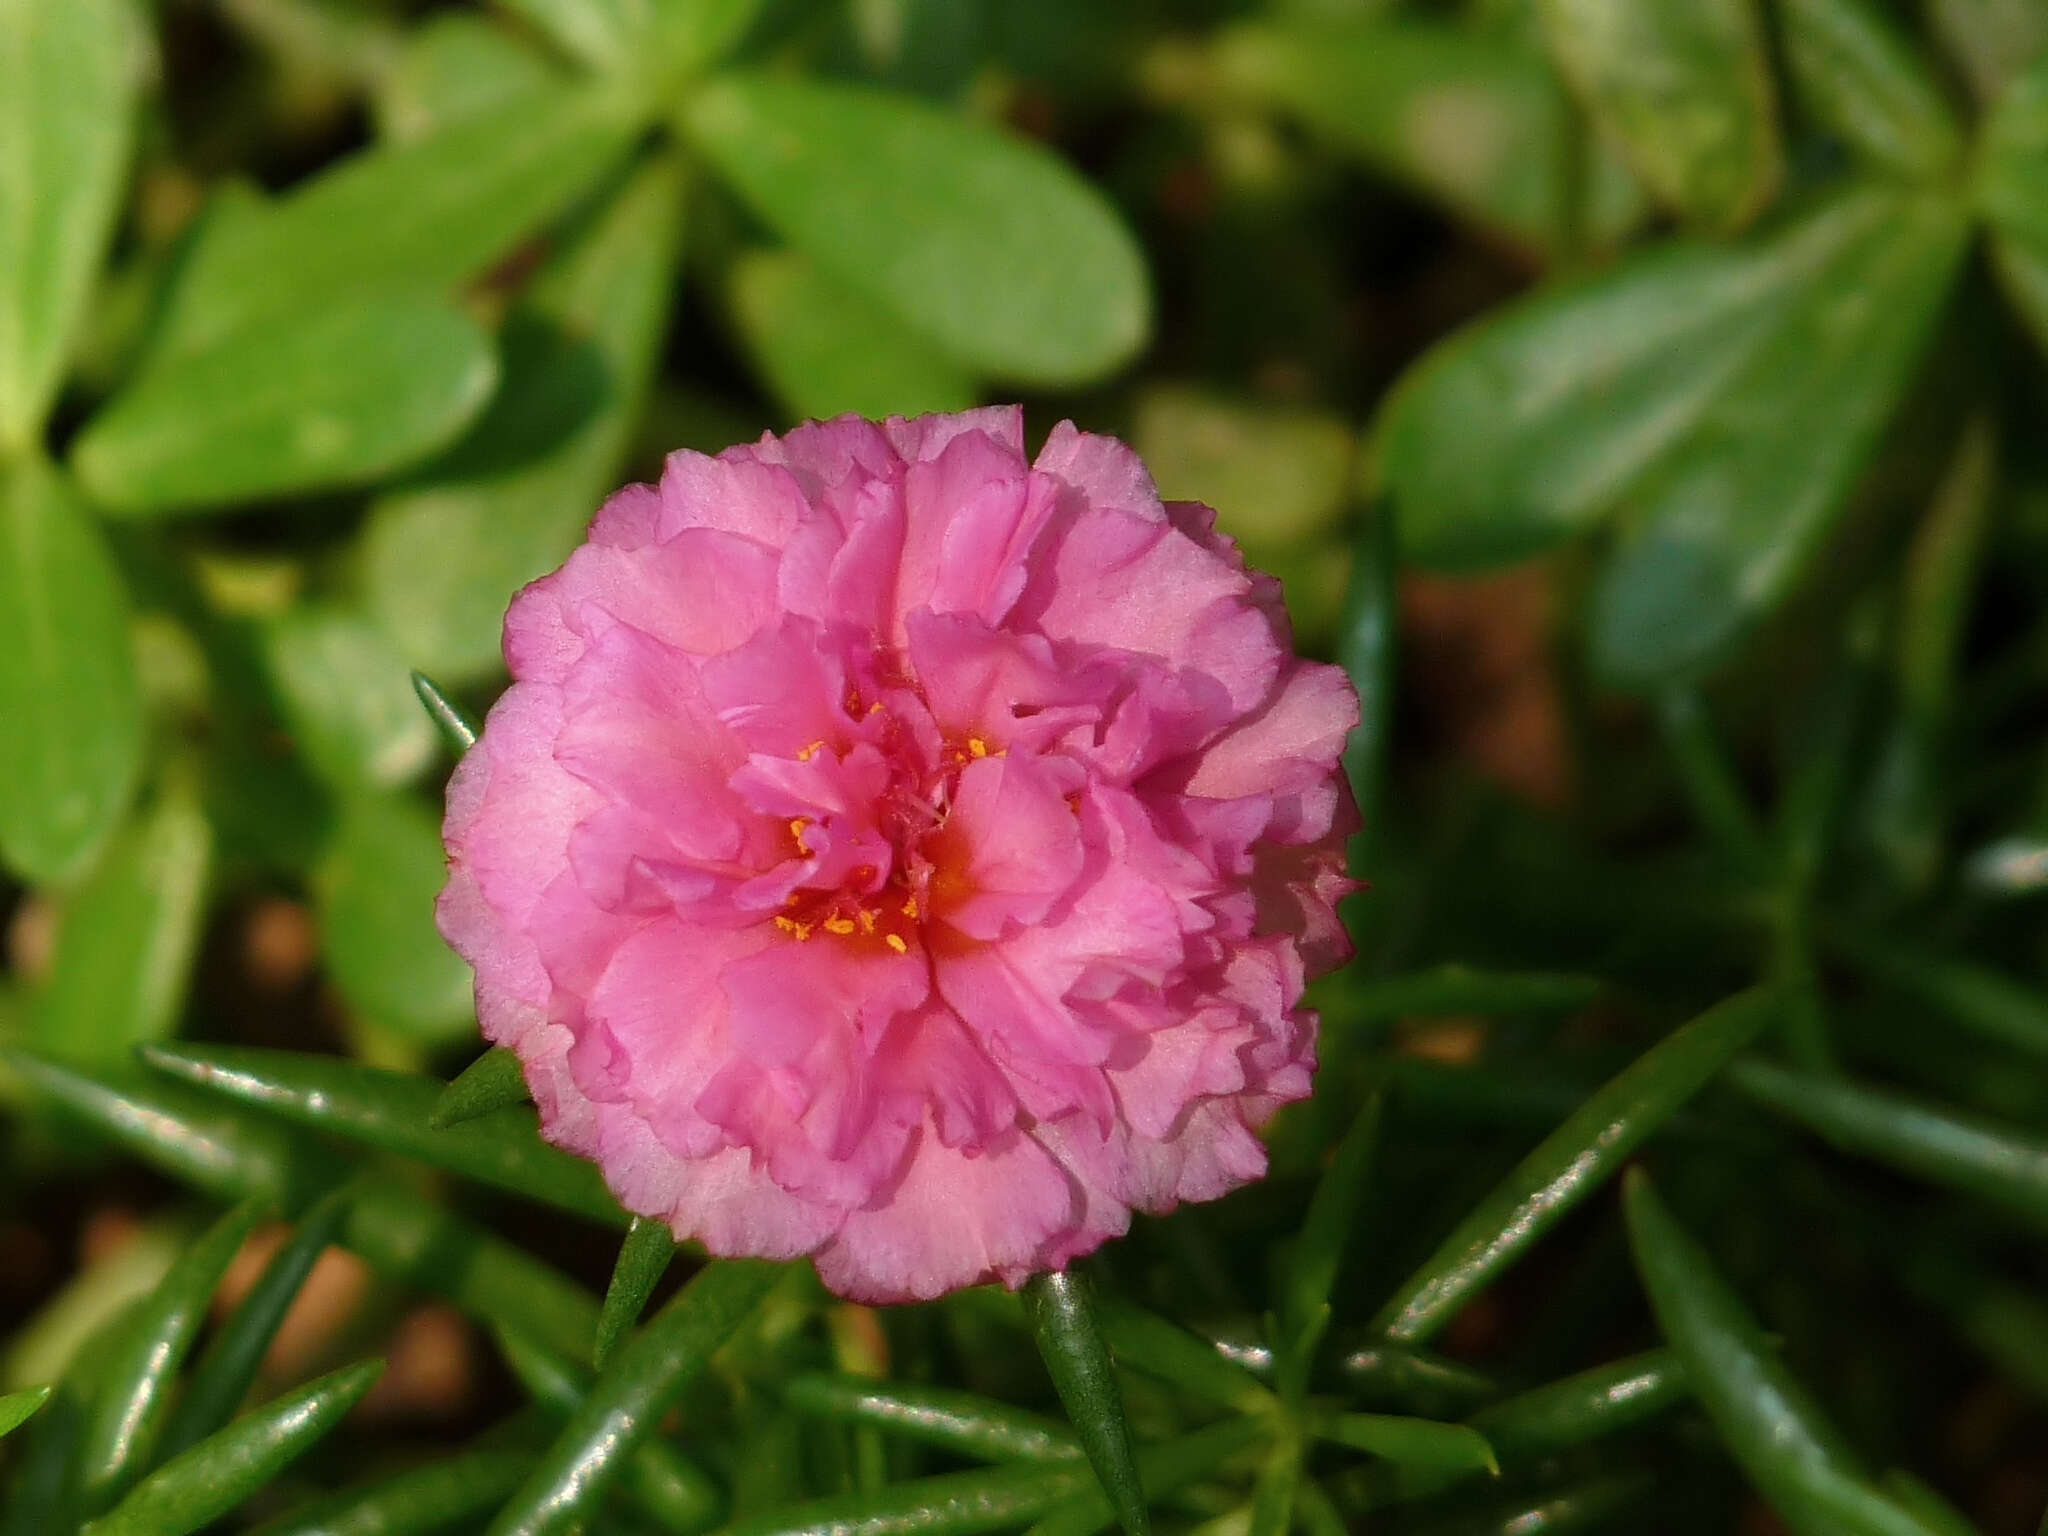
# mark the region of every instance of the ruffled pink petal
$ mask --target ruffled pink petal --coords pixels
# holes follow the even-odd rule
[[[1077,1218],[1076,1189],[1066,1172],[1032,1138],[1012,1132],[978,1149],[953,1149],[930,1134],[922,1135],[900,1181],[872,1206],[847,1214],[835,1238],[815,1255],[819,1275],[828,1287],[852,1300],[874,1305],[930,1299],[955,1289],[999,1278],[1018,1283],[1036,1268],[1040,1248]]]

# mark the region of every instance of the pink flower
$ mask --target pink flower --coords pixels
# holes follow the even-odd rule
[[[608,500],[570,561],[514,600],[504,644],[514,681],[449,786],[441,930],[474,967],[483,1032],[520,1055],[550,1140],[597,1161],[621,1202],[724,1255],[810,1256],[833,1291],[869,1303],[924,1298],[996,1277],[1016,1286],[1126,1230],[1131,1212],[1214,1198],[1264,1173],[1256,1125],[1310,1089],[1316,1018],[1300,1006],[1305,980],[1345,959],[1343,842],[1357,820],[1337,760],[1358,703],[1340,670],[1295,659],[1276,583],[1249,570],[1203,506],[1164,503],[1130,449],[1062,423],[1030,463],[1018,407],[873,423],[848,417],[719,454],[674,453],[658,487],[631,485]]]

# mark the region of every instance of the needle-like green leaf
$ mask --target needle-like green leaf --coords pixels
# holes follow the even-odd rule
[[[492,1446],[472,1450],[317,1500],[261,1526],[251,1536],[406,1536],[461,1528],[461,1521],[477,1519],[497,1506],[512,1492],[531,1465],[530,1451]]]
[[[633,1217],[613,1269],[600,1314],[595,1344],[595,1363],[600,1369],[638,1321],[651,1294],[674,1256],[676,1246],[672,1231],[659,1218]]]
[[[266,1202],[254,1198],[232,1209],[182,1254],[153,1293],[138,1303],[113,1340],[97,1372],[98,1395],[88,1416],[79,1462],[79,1488],[88,1510],[106,1509],[150,1464],[167,1420],[173,1381],[194,1341],[219,1281],[264,1212]]]
[[[1205,1402],[1212,1402],[1246,1413],[1260,1413],[1276,1406],[1274,1396],[1258,1379],[1211,1342],[1122,1298],[1098,1298],[1095,1307],[1098,1323],[1118,1362],[1156,1377]]]
[[[1346,1245],[1353,1232],[1363,1188],[1378,1139],[1384,1095],[1376,1086],[1368,1095],[1338,1146],[1313,1196],[1288,1266],[1286,1314],[1291,1334],[1312,1348],[1327,1320],[1329,1306]]]
[[[1509,1459],[1533,1460],[1638,1424],[1686,1400],[1689,1391],[1682,1368],[1669,1350],[1654,1350],[1582,1372],[1511,1397],[1472,1416],[1466,1423],[1485,1436],[1497,1455]]]
[[[753,1261],[720,1261],[707,1266],[632,1339],[570,1417],[569,1423],[491,1526],[488,1536],[555,1536],[586,1523],[630,1456],[710,1358],[744,1323],[781,1277],[781,1267]]]
[[[421,672],[413,671],[410,676],[413,689],[445,743],[459,756],[473,746],[480,732],[480,725],[463,707],[452,699],[431,679]]]
[[[380,1359],[347,1366],[261,1407],[174,1459],[135,1488],[117,1508],[88,1528],[89,1536],[189,1536],[235,1508],[274,1479],[281,1470],[323,1438],[373,1386],[385,1367]]]
[[[0,1052],[32,1085],[141,1160],[224,1200],[262,1194],[284,1209],[300,1208],[351,1171],[332,1149],[285,1122],[152,1074],[144,1078],[93,1077],[20,1052]],[[450,1211],[390,1181],[370,1177],[358,1183],[342,1242],[386,1275],[446,1298],[481,1321],[513,1326],[573,1359],[588,1360],[598,1311],[597,1299],[550,1267]]]
[[[1089,1467],[1075,1463],[994,1468],[898,1483],[875,1492],[845,1495],[779,1508],[732,1523],[723,1536],[973,1536],[1019,1528],[1043,1517],[1042,1531],[1082,1536],[1112,1524],[1117,1517]],[[1165,1491],[1214,1473],[1259,1441],[1271,1428],[1264,1418],[1234,1417],[1170,1442],[1146,1448],[1138,1458],[1147,1486]]]
[[[152,1047],[143,1054],[151,1066],[189,1083],[263,1109],[310,1128],[337,1133],[444,1168],[605,1223],[626,1227],[629,1219],[606,1190],[594,1165],[548,1145],[539,1138],[531,1116],[508,1114],[437,1128],[429,1121],[443,1089],[433,1078],[384,1070],[333,1057],[231,1046],[191,1045]]]
[[[522,1066],[515,1052],[503,1047],[493,1047],[473,1062],[441,1091],[427,1120],[436,1129],[445,1129],[499,1110],[530,1102]]]
[[[820,1373],[801,1373],[780,1384],[783,1400],[800,1412],[830,1421],[872,1425],[966,1456],[993,1462],[1074,1460],[1082,1453],[1070,1427],[1057,1421],[967,1392],[953,1389]]]
[[[1097,1314],[1091,1285],[1083,1274],[1071,1269],[1034,1276],[1023,1289],[1025,1306],[1037,1346],[1083,1449],[1127,1536],[1148,1536],[1148,1506],[1136,1460],[1134,1444],[1111,1361],[1110,1348]]]
[[[163,1438],[163,1455],[175,1456],[206,1438],[230,1420],[255,1379],[265,1353],[318,1259],[341,1233],[353,1194],[345,1187],[324,1198],[309,1210],[225,1323],[220,1327],[194,1366]]]
[[[633,1450],[620,1477],[623,1492],[670,1536],[691,1536],[716,1524],[725,1506],[724,1496],[710,1477],[659,1436],[651,1436]],[[517,1377],[555,1426],[571,1418],[590,1395],[592,1374],[515,1331],[501,1328],[496,1334],[501,1351]]]
[[[1600,1089],[1520,1163],[1493,1192],[1476,1206],[1379,1311],[1373,1327],[1398,1340],[1420,1343],[1433,1335],[1557,1220],[1613,1175],[1651,1133],[1724,1067],[1773,1017],[1777,1008],[1770,994],[1753,990],[1729,999],[1680,1028]]]
[[[2014,1127],[2001,1126],[1886,1090],[1863,1087],[1828,1076],[1795,1072],[1758,1060],[1744,1060],[1730,1070],[1730,1083],[1779,1115],[1806,1126],[1843,1151],[1872,1158],[1931,1181],[1989,1200],[2048,1227],[2048,1142]]]
[[[1720,1276],[1709,1256],[1671,1217],[1639,1169],[1626,1181],[1625,1206],[1637,1266],[1654,1312],[1697,1397],[1739,1465],[1789,1526],[1801,1536],[1930,1536],[1926,1526],[1871,1486],[1848,1444],[1765,1343],[1754,1321]]]

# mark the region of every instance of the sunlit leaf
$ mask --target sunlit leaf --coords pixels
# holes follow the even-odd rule
[[[1307,21],[1238,27],[1219,35],[1209,62],[1215,89],[1236,100],[1271,106],[1483,227],[1537,252],[1568,242],[1570,226],[1597,245],[1610,242],[1641,216],[1641,193],[1610,152],[1589,151],[1582,169],[1572,169],[1570,105],[1540,55],[1503,37],[1424,20]],[[1583,209],[1567,206],[1583,178]]]
[[[973,377],[889,310],[821,270],[813,260],[794,250],[761,250],[737,257],[727,279],[733,320],[757,369],[795,419],[826,419],[849,412],[873,418],[967,409],[977,402]]]
[[[875,90],[763,75],[733,74],[706,84],[685,104],[684,123],[694,145],[761,217],[822,268],[875,300],[958,361],[997,377],[1041,385],[1078,383],[1106,374],[1128,360],[1144,341],[1150,324],[1149,284],[1141,252],[1112,207],[1095,188],[1042,148],[907,98]]]
[[[212,348],[224,338],[256,329],[275,342],[263,323],[289,314],[295,327],[370,295],[407,294],[441,298],[482,272],[586,190],[620,157],[637,131],[637,104],[615,90],[568,86],[526,92],[415,143],[374,148],[349,157],[271,204],[249,207],[205,227],[182,274],[152,354],[151,373],[173,354]]]
[[[10,726],[0,733],[0,861],[31,881],[58,883],[75,877],[101,848],[132,793],[139,769],[143,722],[124,586],[98,529],[59,471],[32,454],[0,467],[0,715]]]
[[[515,591],[564,560],[611,489],[654,362],[674,287],[673,261],[682,223],[682,181],[675,161],[659,157],[644,168],[546,265],[507,322],[503,339],[504,383],[491,406],[449,453],[373,505],[363,552],[367,600],[411,662],[447,686],[499,670],[504,612]]]
[[[346,798],[336,834],[316,874],[315,886],[326,958],[337,983],[351,1003],[378,1024],[432,1042],[457,1038],[473,1031],[472,976],[468,966],[443,942],[435,926],[434,904],[447,876],[438,823],[427,807],[404,795],[375,795],[365,792]]]
[[[110,512],[129,517],[150,517],[365,483],[425,457],[454,438],[485,403],[496,382],[497,366],[490,340],[463,314],[437,299],[393,295],[352,299],[300,316],[290,326],[238,333],[156,364],[95,415],[72,447],[79,482]]]
[[[126,0],[5,0],[0,5],[0,143],[7,145],[7,170],[0,178],[0,458],[10,457],[35,440],[62,378],[118,210],[132,138],[134,89],[140,72],[139,26]]]
[[[1765,37],[1755,0],[1536,0],[1552,54],[1599,126],[1621,145],[1647,187],[1694,225],[1725,234],[1746,225],[1774,194],[1783,170]]]
[[[373,621],[336,603],[294,604],[264,631],[264,656],[281,705],[299,750],[329,781],[347,787],[391,788],[415,780],[435,758],[434,727],[414,694],[407,669],[391,639]]]
[[[49,976],[30,1013],[30,1037],[44,1049],[87,1066],[117,1067],[126,1063],[134,1046],[167,1037],[178,1023],[200,939],[212,858],[212,831],[194,797],[181,787],[171,789],[116,841],[66,907]]]
[[[1950,170],[1961,153],[1962,141],[1954,116],[1927,67],[1881,6],[1866,0],[1778,0],[1785,55],[1805,110],[1877,166],[1909,176],[1932,180]]]

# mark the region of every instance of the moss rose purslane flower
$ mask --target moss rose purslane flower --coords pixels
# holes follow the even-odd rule
[[[622,1203],[725,1255],[811,1256],[831,1289],[863,1302],[901,1301],[1057,1268],[1126,1229],[1131,1213],[1216,1197],[1264,1172],[1255,1126],[1310,1089],[1316,1019],[1300,1006],[1305,981],[1345,958],[1343,846],[1357,819],[1337,761],[1358,702],[1340,670],[1296,658],[1275,582],[1247,568],[1204,506],[1162,502],[1140,460],[1120,442],[1060,425],[1028,461],[1020,409],[875,422],[842,417],[718,455],[673,454],[658,486],[630,486],[609,499],[569,562],[519,595],[505,623],[512,684],[450,784],[441,930],[474,967],[484,1033],[520,1054],[549,1139],[597,1161]]]

